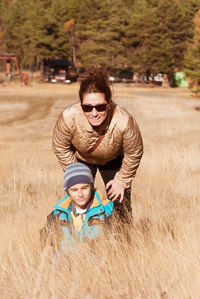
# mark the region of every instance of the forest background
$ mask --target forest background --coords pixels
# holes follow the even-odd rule
[[[71,60],[78,69],[85,68],[92,64],[97,64],[108,69],[116,68],[127,69],[141,73],[167,73],[168,75],[177,70],[185,71],[192,80],[199,82],[200,40],[200,0],[98,0],[45,0],[41,1],[19,0],[0,0],[0,52],[15,52],[21,68],[28,68],[32,70],[37,70],[44,59],[52,58],[67,59]]]
[[[139,124],[144,142],[144,154],[134,182],[132,196],[134,225],[131,231],[130,243],[118,240],[111,234],[109,240],[103,239],[96,243],[92,255],[88,243],[80,244],[78,251],[62,257],[58,266],[46,251],[41,252],[39,231],[44,224],[55,203],[63,197],[63,173],[51,149],[51,136],[57,117],[65,107],[77,101],[79,84],[31,84],[26,87],[19,83],[11,82],[11,84],[0,84],[0,133],[1,137],[0,152],[0,290],[1,298],[64,298],[79,299],[113,299],[118,298],[133,299],[199,299],[200,289],[200,206],[199,189],[200,161],[199,157],[200,139],[199,99],[191,96],[187,88],[138,87],[133,84],[115,84],[114,89],[113,100],[132,114]],[[186,70],[194,80],[198,81],[200,60],[199,54],[200,36],[199,0],[122,1],[100,0],[53,0],[0,0],[0,51],[16,53],[21,69],[37,70],[44,58],[61,58],[70,59],[79,67],[87,68],[92,62],[108,68],[129,68],[135,72],[165,72],[169,74],[176,69]],[[95,185],[104,187],[99,175]]]

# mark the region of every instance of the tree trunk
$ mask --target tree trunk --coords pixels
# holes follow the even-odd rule
[[[44,60],[43,58],[40,62],[40,81],[43,82],[44,80]]]
[[[168,78],[168,75],[167,74],[163,74],[162,88],[163,87],[169,87],[170,86]]]

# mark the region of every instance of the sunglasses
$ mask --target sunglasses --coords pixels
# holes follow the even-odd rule
[[[100,104],[96,105],[92,106],[94,105],[88,105],[86,104],[84,105],[84,104],[80,106],[82,106],[82,110],[85,112],[91,112],[93,109],[94,108],[97,110],[95,111],[101,112],[105,111],[107,107],[107,104]]]

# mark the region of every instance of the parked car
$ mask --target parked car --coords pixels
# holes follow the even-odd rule
[[[140,74],[136,73],[134,77],[134,82],[137,83],[147,83],[145,84],[153,83],[157,85],[162,85],[163,80],[163,76],[162,73],[157,73],[156,75],[152,74]]]
[[[129,83],[133,82],[133,72],[129,70],[125,69],[112,69],[111,71],[110,69],[110,74],[109,78],[110,82],[117,83],[123,82],[125,83]]]
[[[63,83],[67,84],[71,83],[71,80],[67,79],[66,78],[66,71],[64,70],[60,70],[59,72],[54,74],[51,80],[52,83]]]
[[[160,73],[156,74],[153,78],[153,81],[157,82],[162,84],[163,78],[163,77],[162,73]]]
[[[78,77],[78,74],[76,69],[72,64],[71,62],[65,59],[47,59],[49,60],[44,60],[44,71],[45,81],[48,82],[57,83],[61,83],[68,84],[72,82],[76,82]]]

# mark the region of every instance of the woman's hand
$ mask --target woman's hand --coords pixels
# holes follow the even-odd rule
[[[110,180],[106,185],[106,189],[109,189],[108,194],[109,199],[113,201],[114,201],[119,198],[119,202],[121,203],[124,197],[124,194],[125,188],[123,187],[117,182],[113,179],[114,180]]]

